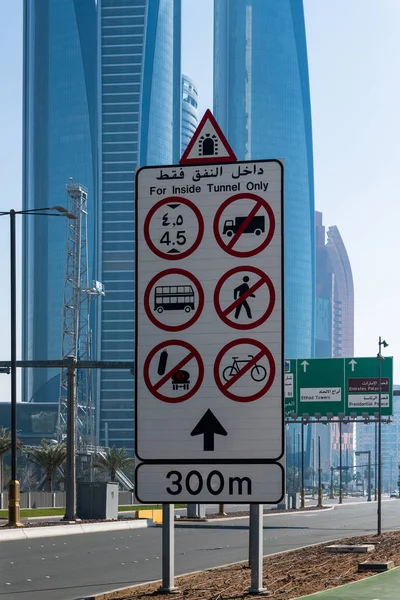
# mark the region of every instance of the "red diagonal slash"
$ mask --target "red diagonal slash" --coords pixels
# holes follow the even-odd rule
[[[246,229],[249,224],[253,218],[262,206],[261,202],[256,202],[254,207],[235,233],[230,241],[226,246],[226,247],[230,249],[234,246],[238,239]]]
[[[186,364],[194,357],[194,353],[190,352],[187,356],[180,361],[177,366],[173,368],[159,380],[156,384],[152,386],[155,391],[156,391],[178,372]]]
[[[255,291],[261,287],[262,285],[267,283],[267,278],[260,278],[257,283],[254,284],[249,290],[239,297],[230,305],[224,310],[222,312],[223,315],[226,316],[231,312],[239,305],[245,302],[250,295]]]
[[[242,376],[254,366],[259,360],[265,356],[265,352],[261,351],[253,358],[234,375],[230,380],[223,385],[223,389],[226,390],[230,387]]]

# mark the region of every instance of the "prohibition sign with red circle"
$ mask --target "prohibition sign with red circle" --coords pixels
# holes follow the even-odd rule
[[[202,383],[204,376],[204,365],[201,357],[198,351],[190,344],[181,340],[169,340],[159,344],[150,352],[145,361],[143,369],[143,377],[146,385],[152,395],[163,402],[170,403],[179,403],[187,400],[196,394]],[[198,369],[198,379],[192,388],[186,393],[179,397],[170,397],[163,394],[158,391],[161,387],[188,363],[193,358],[197,361]],[[190,352],[174,367],[161,377],[157,383],[153,384],[150,379],[150,365],[152,360],[158,352],[169,346],[181,346]]]
[[[276,368],[273,356],[269,349],[257,340],[253,339],[244,338],[239,340],[235,340],[229,343],[221,349],[216,358],[214,365],[214,379],[221,393],[230,399],[237,402],[251,402],[259,399],[268,392],[275,378]],[[256,365],[258,361],[265,357],[268,359],[270,371],[265,384],[262,388],[255,393],[248,396],[240,396],[228,390],[238,379],[244,375]],[[244,344],[252,345],[259,349],[259,352],[241,368],[226,382],[221,381],[220,370],[222,360],[229,350],[239,345]]]
[[[194,252],[200,244],[204,234],[204,223],[202,215],[198,207],[194,203],[187,199],[179,196],[175,196],[171,197],[165,198],[158,202],[151,208],[146,217],[144,223],[144,236],[147,243],[152,252],[161,258],[169,260],[179,260],[185,258]],[[150,236],[150,228],[151,220],[158,209],[170,203],[177,203],[185,205],[192,210],[197,220],[198,226],[198,232],[195,240],[191,246],[184,251],[177,254],[170,254],[163,252],[156,247]]]
[[[272,240],[275,230],[275,218],[273,210],[266,200],[257,195],[249,193],[240,193],[226,199],[218,209],[214,218],[213,228],[215,237],[218,244],[224,251],[233,256],[241,258],[255,256],[267,247]],[[234,202],[240,200],[253,200],[255,203],[249,214],[241,224],[238,229],[229,240],[226,244],[220,235],[219,226],[221,217],[224,210]],[[233,248],[246,229],[253,218],[262,207],[267,213],[269,220],[269,230],[265,239],[254,249],[243,251],[238,251]]]
[[[269,317],[274,309],[276,296],[274,287],[272,282],[268,275],[256,267],[248,266],[238,266],[225,273],[216,286],[214,293],[214,303],[217,314],[225,324],[236,329],[243,330],[247,330],[255,328],[265,322]],[[230,320],[227,315],[237,308],[236,307],[242,303],[262,285],[266,285],[268,289],[270,298],[269,303],[264,314],[258,319],[245,324],[240,323]],[[235,300],[226,308],[222,309],[220,303],[220,295],[222,287],[228,278],[242,271],[243,274],[252,273],[256,274],[260,278],[257,282],[249,288],[249,290]]]
[[[144,307],[149,320],[160,329],[171,332],[183,331],[195,323],[202,313],[204,306],[204,294],[202,286],[196,277],[189,272],[182,269],[172,268],[159,273],[153,277],[146,288],[144,296]],[[194,313],[188,321],[179,325],[169,325],[159,321],[154,315],[150,305],[151,297],[151,292],[156,283],[163,277],[169,275],[178,275],[186,277],[195,285],[198,296],[198,305]]]

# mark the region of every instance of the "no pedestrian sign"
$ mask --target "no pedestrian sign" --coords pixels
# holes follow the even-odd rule
[[[165,465],[163,471],[141,468],[141,474],[157,473],[164,481],[166,497],[183,486],[175,479],[184,476],[182,471],[167,485],[168,465],[249,464],[255,469],[250,484],[239,478],[238,489],[252,489],[252,482],[263,481],[263,475],[254,465],[277,464],[283,454],[284,436],[283,341],[283,164],[277,160],[228,162],[231,151],[215,122],[211,122],[191,145],[188,157],[179,165],[140,168],[136,175],[136,358],[135,362],[136,456],[141,463]],[[200,468],[194,475],[189,468],[186,476],[190,490],[200,488],[213,500],[218,496],[213,488],[224,490],[236,488],[234,472]],[[149,483],[147,498],[158,485],[153,479]],[[281,493],[280,488],[271,495],[278,501]],[[260,494],[269,497],[261,483]],[[176,498],[186,497],[178,491]],[[215,160],[219,152],[223,160]]]

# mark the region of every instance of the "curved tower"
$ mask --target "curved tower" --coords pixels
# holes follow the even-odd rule
[[[351,267],[347,252],[341,236],[337,226],[330,226],[327,233],[328,241],[326,245],[326,250],[330,260],[331,268],[334,278],[333,310],[332,337],[332,357],[341,357],[354,356],[354,287]]]
[[[65,186],[71,176],[88,187],[89,236],[89,265],[92,272],[95,234],[96,182],[97,159],[96,150],[96,15],[95,0],[24,0],[24,99],[23,132],[23,209],[28,209],[64,205],[66,201]],[[66,220],[32,216],[23,218],[23,325],[22,354],[24,359],[59,359],[61,355],[62,315],[66,251]],[[59,372],[55,369],[32,369],[24,371],[23,384],[23,399],[27,401],[57,402],[59,393]]]
[[[308,70],[303,4],[300,0],[214,0],[214,114],[239,160],[273,158],[284,159],[285,169],[285,229],[285,357],[313,357],[314,347],[315,260],[314,233],[314,194],[311,116]]]

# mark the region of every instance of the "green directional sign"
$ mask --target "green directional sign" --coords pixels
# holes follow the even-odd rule
[[[298,414],[308,413],[310,415],[318,414],[325,415],[330,413],[334,416],[344,412],[344,402],[345,388],[343,360],[327,359],[315,359],[313,360],[297,360],[297,388]]]
[[[393,415],[392,397],[393,375],[393,357],[385,357],[381,362],[381,377],[379,381],[379,365],[377,357],[354,357],[352,358],[303,359],[285,359],[285,416],[289,417],[296,413],[299,417],[305,415],[326,417],[343,415],[348,416],[374,416],[379,410],[379,388],[381,391],[381,412],[383,416]]]
[[[284,401],[285,417],[291,417],[295,413],[297,413],[296,386],[296,360],[284,360],[284,383],[285,397]]]
[[[373,415],[378,412],[379,404],[379,367],[377,358],[368,358],[362,357],[360,358],[345,359],[345,371],[347,391],[347,402],[346,415],[355,412],[360,415],[366,413]],[[381,362],[381,378],[380,382],[381,396],[381,410],[383,416],[393,415],[392,399],[393,373],[393,361],[392,357],[385,357]]]

